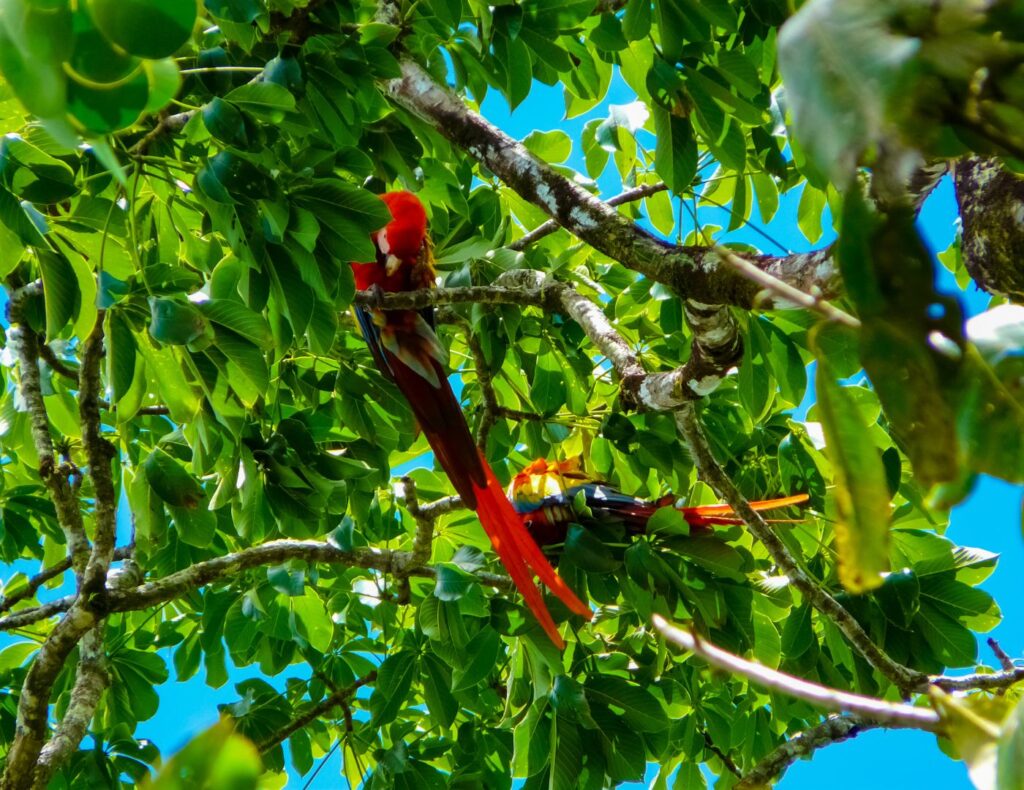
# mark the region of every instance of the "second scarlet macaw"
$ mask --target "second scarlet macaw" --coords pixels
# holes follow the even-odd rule
[[[660,507],[675,506],[676,499],[672,494],[651,502],[627,495],[583,473],[575,460],[561,462],[538,459],[525,467],[513,479],[508,491],[509,498],[534,538],[543,546],[565,541],[569,524],[580,519],[573,506],[577,497],[582,492],[587,508],[597,517],[614,519],[623,523],[630,534],[642,534],[646,532],[648,521]],[[742,523],[728,504],[698,506],[676,506],[694,532],[709,532],[712,525],[733,525]],[[768,510],[801,504],[810,499],[806,493],[788,497],[749,502],[754,510]]]
[[[355,312],[380,372],[392,380],[405,396],[438,461],[467,507],[475,510],[501,562],[550,639],[561,649],[565,644],[533,580],[534,572],[573,612],[589,620],[593,614],[559,576],[530,535],[473,440],[445,371],[447,356],[434,332],[433,309],[384,311],[358,307]],[[435,287],[435,275],[424,207],[414,194],[398,190],[382,196],[394,219],[373,236],[377,250],[376,261],[352,264],[356,285],[361,290],[376,288],[392,293]]]

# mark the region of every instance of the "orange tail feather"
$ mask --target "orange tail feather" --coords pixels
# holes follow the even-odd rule
[[[736,517],[733,509],[728,503],[702,506],[686,507],[680,509],[688,523],[699,526],[712,525],[728,525],[739,524],[743,521]],[[753,510],[758,511],[776,509],[806,503],[809,499],[809,494],[800,494],[792,496],[774,499],[753,501],[749,503]]]

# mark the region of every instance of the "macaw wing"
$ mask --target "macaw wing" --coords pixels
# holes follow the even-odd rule
[[[355,315],[372,356],[380,372],[388,379],[394,382],[394,374],[385,356],[381,336],[381,331],[374,321],[373,315],[368,308],[356,306],[354,310]]]

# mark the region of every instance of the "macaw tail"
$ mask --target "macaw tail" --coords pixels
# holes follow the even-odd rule
[[[704,528],[714,525],[735,525],[743,523],[742,519],[737,517],[732,507],[726,504],[710,505],[678,508],[690,526],[700,528]],[[799,494],[792,496],[768,500],[753,501],[749,503],[752,509],[756,511],[770,510],[802,504],[809,500],[809,494]],[[770,523],[791,523],[787,520],[770,520]]]
[[[572,591],[547,560],[506,498],[492,471],[473,441],[461,409],[440,363],[436,338],[418,314],[392,313],[388,320],[408,330],[394,334],[370,324],[368,335],[387,371],[407,400],[440,465],[467,507],[475,510],[500,560],[530,609],[554,644],[563,649],[564,643],[533,579],[533,573],[573,612],[589,620],[593,612]]]
[[[479,486],[474,480],[473,488],[480,520],[499,558],[532,612],[551,640],[561,650],[565,644],[544,602],[540,591],[531,578],[533,573],[572,611],[588,620],[592,618],[592,612],[576,595],[557,573],[529,533],[520,516],[515,511],[505,496],[504,492],[486,461],[480,455],[480,461],[486,477],[486,486]]]

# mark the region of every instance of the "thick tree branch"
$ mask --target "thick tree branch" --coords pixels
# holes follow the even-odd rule
[[[845,716],[833,715],[814,727],[794,735],[767,755],[735,785],[734,790],[760,790],[773,782],[795,761],[812,753],[818,749],[848,740],[867,730],[883,726],[879,723],[869,722],[855,716]]]
[[[1004,168],[998,159],[968,156],[954,164],[954,179],[962,226],[962,254],[966,268],[976,283],[989,292],[1002,295],[1017,303],[1024,303],[1024,186],[1024,179]]]
[[[886,726],[921,729],[932,732],[941,732],[940,716],[931,709],[890,702],[819,685],[747,660],[723,650],[689,632],[674,627],[659,615],[654,614],[654,625],[667,640],[705,660],[714,667],[745,678],[751,682],[768,689],[803,700],[826,710],[853,713]]]
[[[428,123],[455,145],[466,151],[526,200],[541,208],[563,227],[604,254],[651,279],[668,285],[681,295],[704,303],[753,307],[760,288],[739,275],[712,250],[702,246],[680,247],[661,241],[599,199],[533,156],[524,146],[469,109],[461,99],[437,83],[422,67],[409,60],[401,61],[402,76],[387,83],[387,91],[395,102]],[[826,299],[839,293],[840,279],[828,251],[775,258],[771,256],[750,256],[753,264],[801,290],[819,293]],[[761,301],[760,308],[770,308],[773,304]]]
[[[9,340],[16,347],[19,361],[20,391],[29,415],[34,446],[39,459],[39,474],[50,493],[59,524],[65,536],[76,572],[81,572],[87,560],[89,548],[79,504],[69,480],[70,469],[65,463],[58,466],[50,431],[48,415],[42,392],[38,362],[40,342],[38,335],[26,326],[20,325],[20,302],[16,294],[11,303],[11,319],[19,324],[9,331]]]
[[[904,694],[927,685],[928,677],[896,662],[877,646],[854,617],[803,569],[779,537],[741,494],[714,458],[694,406],[688,403],[677,412],[677,423],[700,475],[724,501],[728,503],[743,520],[754,537],[764,546],[775,563],[808,603],[833,622],[861,655]]]
[[[25,587],[8,596],[4,596],[0,601],[0,613],[8,611],[14,606],[24,600],[33,597],[40,588],[48,582],[62,575],[71,569],[71,558],[68,557],[54,565],[44,569],[28,580]],[[128,548],[123,547],[115,550],[114,560],[123,560],[130,556],[130,552]]]
[[[103,626],[102,622],[84,634],[79,646],[80,652],[75,681],[68,706],[53,736],[40,753],[36,771],[35,788],[45,788],[53,775],[67,758],[76,750],[86,734],[101,697],[109,683],[103,640]]]
[[[0,790],[25,790],[36,786],[36,775],[40,753],[44,746],[49,729],[49,702],[54,683],[72,651],[86,633],[95,625],[96,617],[87,606],[85,598],[78,596],[64,617],[60,620],[41,647],[29,668],[21,690],[14,738],[9,749],[3,775],[0,779]]]
[[[322,541],[276,540],[197,563],[187,568],[159,579],[126,589],[109,591],[108,608],[109,613],[146,609],[180,597],[198,588],[233,577],[245,570],[297,559],[312,563],[365,568],[391,574],[435,578],[437,573],[433,565],[413,566],[412,552],[359,548],[346,551]],[[34,623],[73,608],[78,600],[78,595],[70,595],[55,601],[19,611],[0,619],[0,632]],[[475,571],[474,576],[484,585],[507,591],[513,589],[511,580],[506,575]],[[456,496],[423,506],[422,511],[431,519],[462,506]]]
[[[257,747],[261,754],[268,752],[293,734],[313,721],[326,715],[334,708],[339,706],[346,707],[358,689],[376,680],[377,672],[372,670],[364,677],[359,679],[346,688],[335,691],[319,703],[313,705],[302,714],[298,716],[283,727],[260,742]]]

